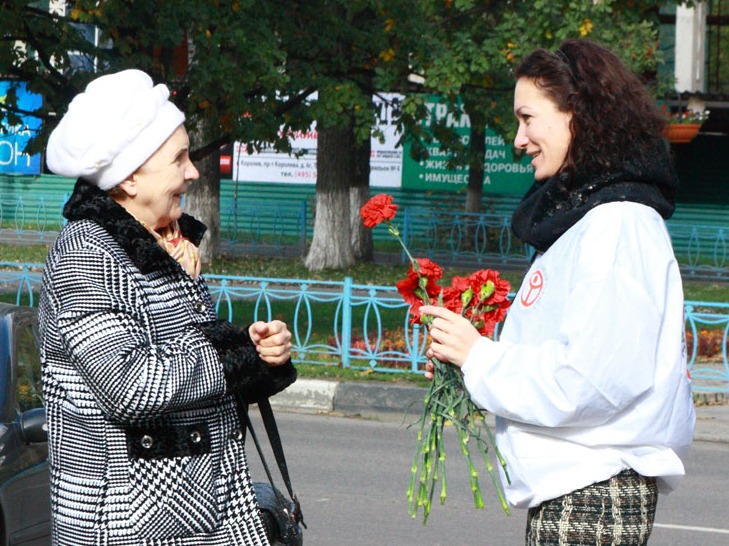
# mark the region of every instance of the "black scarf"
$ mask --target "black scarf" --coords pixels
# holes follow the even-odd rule
[[[675,209],[674,200],[679,181],[670,161],[666,144],[662,140],[645,153],[639,154],[625,162],[622,167],[607,173],[594,168],[593,173],[578,175],[561,172],[543,181],[536,182],[527,192],[512,215],[512,229],[516,236],[540,252],[544,252],[560,237],[594,207],[608,202],[627,201],[643,204],[652,207],[665,219],[669,219]]]

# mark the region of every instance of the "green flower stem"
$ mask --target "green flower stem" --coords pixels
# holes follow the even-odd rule
[[[444,505],[446,498],[446,456],[443,432],[446,423],[451,422],[457,431],[463,456],[466,462],[475,508],[484,508],[484,503],[478,478],[479,474],[474,465],[468,445],[472,442],[483,457],[486,468],[497,491],[503,509],[508,514],[509,510],[488,457],[489,448],[493,448],[500,465],[505,469],[505,462],[496,445],[493,435],[484,420],[482,410],[475,405],[466,390],[460,370],[452,365],[431,358],[434,365],[434,378],[425,397],[423,411],[419,421],[416,449],[411,466],[411,476],[407,492],[408,507],[411,517],[415,518],[421,507],[423,512],[423,524],[427,523],[437,483],[440,479],[440,503]],[[388,232],[397,239],[412,265],[414,271],[419,274],[420,265],[407,248],[397,228],[387,219]],[[431,303],[425,288],[424,280],[421,276],[419,289],[416,293],[426,305]],[[486,291],[480,295],[482,300],[490,296],[495,287],[487,286]],[[422,315],[421,322],[428,329],[433,318]],[[481,302],[479,312],[492,309]],[[482,428],[486,428],[486,439],[481,433]]]
[[[461,446],[462,454],[466,462],[468,471],[469,479],[475,507],[479,509],[484,507],[483,500],[478,479],[478,473],[473,464],[468,446],[469,436],[467,432],[460,427],[458,430]]]
[[[498,483],[496,474],[488,456],[488,452],[479,445],[479,450],[480,450],[486,467],[492,482],[494,486],[501,504],[502,508],[507,515],[510,515],[510,511],[504,495]],[[507,477],[508,480],[508,474]]]
[[[446,498],[446,455],[443,442],[441,442],[440,449],[439,460],[441,467],[441,481],[440,504],[444,505]]]
[[[483,411],[475,405],[466,391],[462,375],[457,367],[434,360],[434,378],[426,396],[418,437],[418,442],[411,470],[410,485],[408,489],[409,512],[414,519],[419,509],[423,509],[423,524],[427,523],[437,482],[440,481],[440,503],[444,504],[446,497],[446,457],[443,434],[445,424],[449,422],[453,424],[459,439],[462,455],[466,463],[475,508],[484,508],[484,503],[477,470],[470,451],[472,445],[481,454],[486,469],[496,490],[503,510],[509,515],[509,509],[488,455],[489,450],[493,449],[503,468],[505,463],[495,443],[495,439],[483,417]]]
[[[401,246],[408,257],[409,260],[413,265],[414,270],[418,273],[419,265],[417,261],[411,254],[401,237],[399,231],[390,220],[386,220],[387,225],[389,233],[394,236]]]

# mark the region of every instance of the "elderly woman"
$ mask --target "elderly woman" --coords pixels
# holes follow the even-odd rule
[[[685,354],[682,281],[664,222],[673,212],[677,182],[662,135],[664,120],[638,79],[609,50],[588,41],[566,41],[555,51],[537,50],[526,57],[517,69],[513,108],[520,126],[514,144],[531,157],[536,181],[514,213],[512,227],[517,235],[536,249],[536,256],[515,298],[498,342],[483,337],[463,318],[439,307],[423,307],[421,311],[434,317],[429,355],[460,367],[472,398],[497,417],[497,442],[506,459],[510,480],[502,475],[507,499],[512,506],[529,509],[525,544],[547,546],[614,544],[645,545],[652,531],[658,491],[667,492],[677,486],[684,473],[683,459],[691,442],[695,418]]]
[[[182,113],[168,99],[170,91],[139,70],[128,70],[94,79],[73,101],[48,142],[47,163],[52,172],[79,178],[63,212],[68,221],[51,249],[45,266],[39,312],[42,341],[43,383],[48,422],[54,545],[267,545],[246,462],[239,405],[269,397],[295,381],[296,372],[290,361],[290,333],[283,322],[255,323],[244,329],[218,319],[202,276],[197,248],[206,227],[182,211],[182,198],[189,184],[200,176],[188,154],[189,144]]]

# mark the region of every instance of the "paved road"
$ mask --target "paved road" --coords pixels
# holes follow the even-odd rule
[[[522,545],[526,513],[520,510],[506,517],[493,495],[488,482],[483,484],[487,505],[485,510],[474,510],[470,497],[464,468],[453,443],[448,471],[448,497],[444,506],[435,505],[425,527],[420,518],[414,520],[408,515],[405,497],[415,440],[415,430],[406,426],[401,418],[392,416],[377,420],[278,411],[277,415],[295,488],[302,502],[308,527],[305,533],[305,544],[312,546],[407,546],[466,545],[505,546]],[[729,521],[727,514],[729,495],[726,461],[729,456],[729,443],[700,441],[695,443],[688,465],[689,474],[677,492],[660,498],[656,525],[651,542],[651,546],[726,546],[729,542]],[[256,452],[249,452],[250,462],[257,479],[265,480]],[[274,464],[273,456],[269,454],[269,463]],[[257,415],[252,411],[253,420],[257,423]]]

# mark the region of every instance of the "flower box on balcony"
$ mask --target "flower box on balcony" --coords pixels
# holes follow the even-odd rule
[[[666,129],[666,137],[670,143],[688,143],[696,137],[702,124],[700,123],[677,123],[668,125]]]

